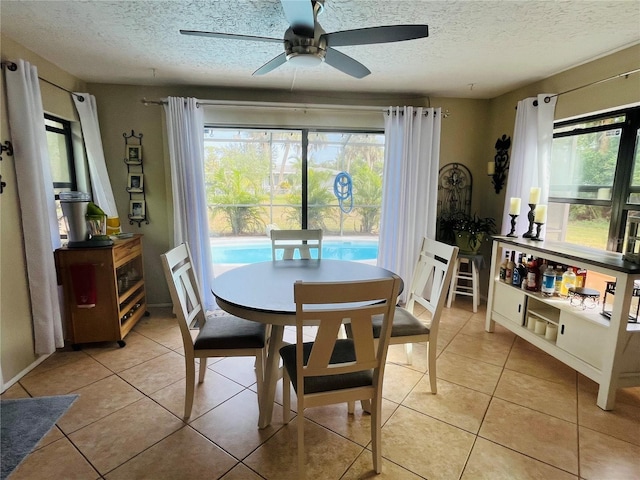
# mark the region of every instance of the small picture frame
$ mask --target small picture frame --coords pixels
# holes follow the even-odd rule
[[[129,173],[128,178],[127,191],[134,193],[141,193],[144,191],[144,187],[143,183],[144,179],[144,175],[141,173]]]
[[[146,216],[146,209],[144,200],[130,200],[129,219],[144,219]]]
[[[125,156],[125,163],[132,165],[138,165],[142,164],[142,145],[126,145]]]

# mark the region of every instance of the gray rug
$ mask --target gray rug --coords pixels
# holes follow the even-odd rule
[[[1,466],[0,479],[5,480],[33,449],[42,438],[50,431],[57,421],[67,410],[79,395],[65,395],[61,396],[0,400],[0,462]]]

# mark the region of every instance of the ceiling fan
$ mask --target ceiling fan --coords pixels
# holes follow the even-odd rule
[[[428,37],[428,26],[423,24],[384,26],[365,28],[326,33],[317,21],[317,17],[324,9],[324,0],[281,0],[285,16],[291,26],[286,31],[283,39],[269,37],[189,30],[180,30],[180,34],[187,35],[242,40],[283,43],[285,51],[256,70],[252,75],[262,75],[268,73],[287,62],[300,66],[314,66],[324,62],[341,71],[356,78],[362,78],[372,73],[366,66],[333,48],[334,47],[396,42]]]

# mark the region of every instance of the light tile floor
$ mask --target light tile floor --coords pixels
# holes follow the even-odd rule
[[[473,315],[470,303],[461,298],[443,314],[438,344],[438,395],[429,394],[425,344],[414,346],[414,365],[406,365],[402,346],[391,348],[385,375],[383,410],[383,472],[377,479],[454,479],[622,480],[640,478],[640,387],[618,390],[616,410],[607,413],[595,405],[597,385],[499,326],[492,335],[484,331],[484,309]],[[169,309],[153,309],[126,338],[127,346],[121,349],[114,344],[91,345],[78,352],[67,349],[57,352],[3,394],[3,398],[79,393],[79,399],[13,474],[11,480],[50,478],[61,479],[242,479],[295,479],[295,452],[296,418],[287,426],[282,425],[281,388],[277,391],[273,425],[263,430],[257,430],[258,410],[252,359],[229,358],[211,362],[205,383],[197,387],[192,417],[185,423],[182,419],[184,395],[184,365],[180,334]],[[308,478],[320,480],[374,478],[370,450],[370,417],[357,408],[354,416],[348,416],[345,404],[306,411],[305,436],[307,448]],[[294,330],[286,330],[286,338],[294,340]]]

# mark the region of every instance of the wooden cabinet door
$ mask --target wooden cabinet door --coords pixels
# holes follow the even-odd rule
[[[117,315],[117,299],[113,260],[112,248],[96,248],[94,249],[70,249],[57,251],[59,267],[64,290],[67,336],[73,344],[107,341],[115,341],[120,339],[119,325]],[[92,265],[94,270],[96,299],[94,307],[86,308],[78,305],[75,294],[71,269],[72,265],[87,265]]]
[[[499,282],[495,282],[493,303],[492,307],[494,312],[512,321],[521,326],[523,326],[525,309],[526,295],[516,288]]]
[[[607,327],[597,324],[579,316],[563,311],[560,315],[559,329],[556,344],[560,348],[599,369],[602,368],[604,351],[603,340],[607,333]]]

